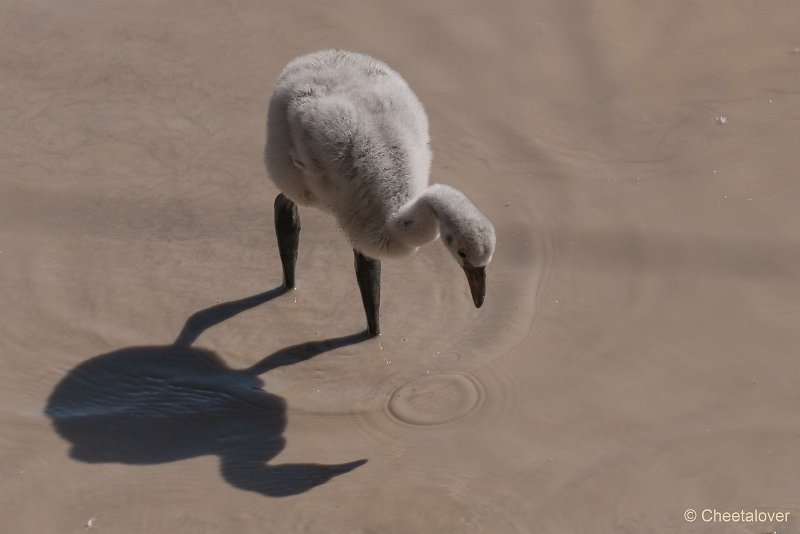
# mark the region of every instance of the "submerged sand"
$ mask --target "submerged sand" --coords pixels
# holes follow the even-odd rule
[[[0,407],[0,512],[4,532],[359,532],[792,532],[800,522],[800,180],[800,5],[796,1],[440,2],[125,2],[30,0],[0,6],[0,218]],[[434,156],[432,179],[463,189],[495,223],[499,241],[483,309],[474,310],[462,272],[438,243],[383,267],[383,336],[376,341],[358,336],[364,325],[348,243],[324,214],[304,210],[296,292],[278,295],[280,268],[272,227],[273,188],[261,166],[266,104],[276,76],[292,56],[331,46],[374,54],[404,75],[429,112]],[[685,510],[788,512],[788,522],[686,522]]]

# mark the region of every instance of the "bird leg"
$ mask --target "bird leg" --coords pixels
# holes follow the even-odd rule
[[[283,283],[285,288],[289,289],[295,287],[295,268],[298,251],[299,235],[301,228],[297,205],[281,193],[276,198],[274,204],[274,222],[283,272]]]
[[[368,334],[372,337],[376,336],[380,334],[379,320],[380,296],[380,284],[381,264],[380,260],[371,258],[366,256],[354,249],[356,275],[366,316],[368,327]]]

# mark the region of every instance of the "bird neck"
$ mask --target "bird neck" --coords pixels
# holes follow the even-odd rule
[[[440,223],[449,221],[456,217],[454,196],[461,195],[458,191],[448,186],[435,184],[427,188],[423,194],[406,203],[390,220],[390,226],[393,239],[398,241],[408,248],[416,248],[435,240],[439,237]]]
[[[389,222],[390,231],[393,241],[398,242],[408,249],[414,249],[437,239],[439,235],[439,220],[428,193],[429,190],[421,195],[409,201],[398,210]]]

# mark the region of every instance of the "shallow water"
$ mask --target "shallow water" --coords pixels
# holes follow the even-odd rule
[[[109,532],[783,532],[798,528],[800,486],[800,359],[800,220],[797,166],[800,149],[800,5],[791,1],[563,2],[343,2],[306,8],[289,2],[111,3],[88,0],[61,5],[33,0],[1,7],[3,57],[0,67],[0,291],[5,296],[0,331],[0,514],[8,532],[78,532],[90,527]],[[364,320],[347,243],[326,216],[303,210],[297,291],[279,295],[280,267],[272,230],[273,189],[261,166],[265,108],[273,82],[286,62],[296,55],[326,47],[354,49],[379,57],[403,74],[429,111],[434,156],[432,180],[462,188],[495,223],[499,240],[483,309],[474,310],[462,272],[437,243],[410,259],[383,262],[382,338],[363,341]],[[685,522],[685,509],[789,511],[789,522],[729,523]]]

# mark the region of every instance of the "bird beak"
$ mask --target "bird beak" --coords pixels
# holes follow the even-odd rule
[[[484,302],[485,294],[485,267],[473,267],[468,265],[464,265],[463,268],[467,278],[470,288],[473,301],[476,308],[480,308]]]

